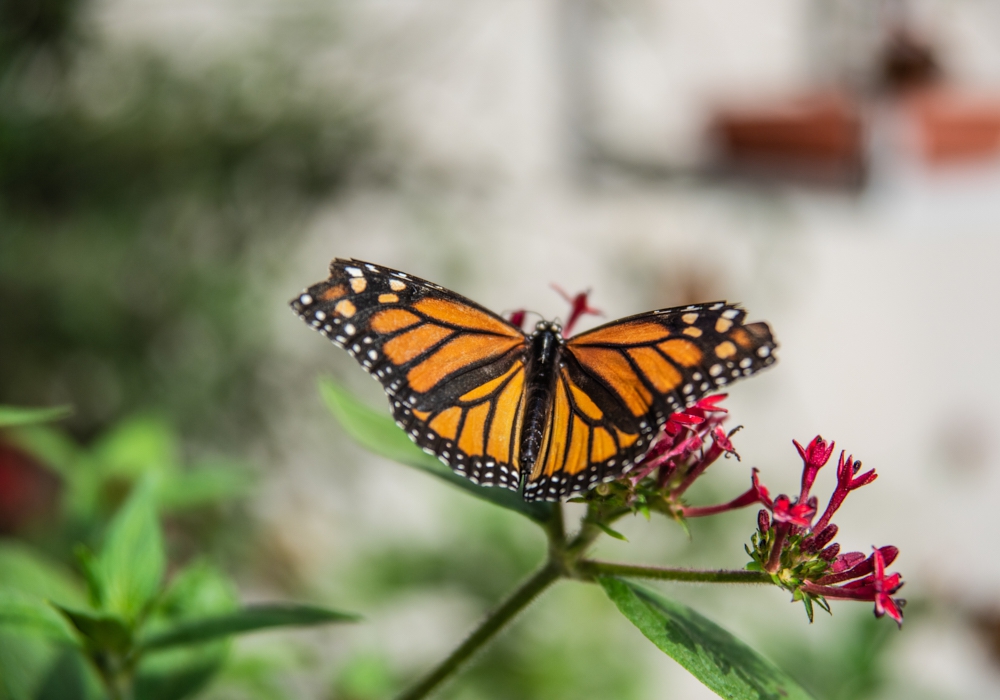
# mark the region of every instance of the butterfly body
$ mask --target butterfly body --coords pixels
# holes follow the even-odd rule
[[[560,349],[563,344],[559,324],[543,321],[538,324],[530,339],[528,354],[525,400],[525,414],[520,438],[521,448],[521,466],[523,471],[530,471],[536,462],[541,450],[556,383]]]
[[[725,386],[773,363],[774,342],[766,323],[743,324],[745,311],[723,302],[660,310],[622,319],[564,340],[558,322],[540,322],[530,336],[490,311],[442,287],[396,270],[360,261],[334,259],[329,280],[313,285],[292,301],[292,307],[306,322],[349,352],[385,388],[395,420],[419,446],[474,482],[522,491],[526,500],[556,500],[627,472],[648,447],[670,414]]]

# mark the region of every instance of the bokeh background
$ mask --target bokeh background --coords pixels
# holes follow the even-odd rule
[[[1000,293],[1000,5],[990,0],[796,0],[684,2],[680,0],[241,0],[0,0],[0,404],[75,406],[62,435],[103,465],[83,483],[27,433],[0,435],[0,528],[5,542],[69,564],[72,542],[93,541],[139,473],[150,468],[196,477],[197,489],[181,485],[166,518],[173,562],[205,556],[234,577],[244,600],[288,598],[363,612],[362,626],[251,637],[234,646],[225,670],[200,698],[386,698],[438,660],[544,555],[544,538],[531,525],[355,447],[326,412],[315,389],[318,376],[332,375],[377,407],[385,400],[362,370],[290,314],[286,300],[325,275],[329,258],[355,256],[426,277],[503,312],[525,307],[554,318],[567,312],[552,283],[572,292],[587,288],[608,318],[718,297],[738,301],[771,324],[782,347],[776,368],[732,390],[730,405],[743,461],[719,463],[694,497],[704,504],[742,492],[753,464],[777,490],[795,489],[800,469],[791,441],[822,433],[879,471],[879,481],[851,497],[838,518],[844,547],[898,544],[909,606],[902,633],[861,605],[836,604],[813,623],[778,590],[663,586],[757,646],[821,698],[1000,698],[1000,560],[993,552],[1000,523],[998,316]],[[594,587],[564,583],[548,593],[441,696],[457,699],[707,698],[715,696],[645,641]],[[755,519],[750,510],[693,523],[691,539],[666,520],[623,522],[628,541],[601,544],[601,556],[666,565],[742,567]],[[7,642],[0,638],[0,668],[27,663]]]

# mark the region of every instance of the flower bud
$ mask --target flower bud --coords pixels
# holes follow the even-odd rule
[[[766,533],[770,528],[770,519],[768,511],[764,509],[759,510],[757,518],[758,522],[758,528],[761,533]]]

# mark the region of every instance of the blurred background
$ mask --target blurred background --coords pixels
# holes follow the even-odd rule
[[[879,471],[879,481],[850,498],[837,519],[845,548],[897,544],[910,604],[902,633],[863,605],[836,604],[813,624],[779,590],[662,586],[761,649],[821,699],[1000,697],[1000,560],[989,555],[1000,527],[999,377],[994,364],[1000,342],[1000,4],[986,0],[713,0],[375,0],[364,3],[303,0],[0,0],[0,404],[73,404],[76,414],[59,427],[0,433],[0,574],[71,566],[73,543],[94,541],[140,474],[157,470],[173,485],[163,507],[173,566],[203,556],[234,577],[241,599],[303,599],[365,614],[364,625],[248,638],[231,648],[226,667],[199,698],[387,698],[443,657],[544,556],[545,538],[528,523],[356,448],[322,406],[315,380],[331,374],[375,406],[385,406],[377,383],[289,312],[286,300],[325,275],[329,258],[355,256],[431,279],[501,312],[525,307],[555,318],[568,310],[550,283],[572,292],[587,288],[608,319],[660,307],[727,297],[770,322],[782,346],[777,367],[733,389],[729,405],[743,462],[720,462],[692,498],[706,504],[743,492],[752,465],[779,492],[797,488],[800,463],[790,442],[822,434]],[[715,696],[646,641],[594,587],[564,583],[551,591],[441,695],[451,699],[708,698]],[[661,565],[743,567],[753,510],[692,523],[692,539],[668,520],[622,522],[628,542],[603,543],[599,556]],[[37,698],[52,654],[0,634],[0,695]]]

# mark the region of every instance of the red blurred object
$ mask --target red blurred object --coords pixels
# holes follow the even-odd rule
[[[713,121],[721,167],[740,175],[762,176],[786,180],[791,179],[820,184],[861,185],[864,178],[865,166],[864,132],[860,106],[850,95],[837,92],[825,92],[760,106],[726,110],[718,113]]]
[[[905,102],[905,106],[916,127],[917,148],[928,162],[935,165],[987,160],[1000,156],[1000,96],[970,95],[951,90],[940,89],[923,91],[909,96]]]
[[[0,441],[0,534],[5,535],[17,533],[52,516],[55,511],[61,486],[60,479],[31,457],[16,447]]]

